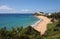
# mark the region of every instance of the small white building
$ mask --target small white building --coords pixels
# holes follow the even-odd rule
[[[47,14],[50,16],[51,14],[52,13]]]

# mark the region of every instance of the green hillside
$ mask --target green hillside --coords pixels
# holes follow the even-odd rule
[[[25,28],[21,27],[15,28],[10,29],[12,30],[6,30],[6,27],[0,29],[0,39],[60,39],[60,12],[56,12],[58,13],[54,13],[49,16],[46,16],[53,19],[57,19],[59,21],[57,22],[50,23],[46,26],[48,26],[46,31],[44,35],[43,34],[41,37],[40,32],[36,31],[35,29],[30,26],[29,26]]]

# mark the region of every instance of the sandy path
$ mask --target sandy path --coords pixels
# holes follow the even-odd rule
[[[44,19],[42,21],[36,24],[33,28],[40,32],[42,36],[43,33],[44,34],[47,29],[47,24],[50,23],[50,19],[46,18],[48,17],[40,16],[35,16],[38,17],[40,19]]]

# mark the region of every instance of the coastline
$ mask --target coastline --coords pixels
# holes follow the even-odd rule
[[[50,19],[46,18],[48,17],[42,16],[35,16],[40,19],[42,20],[38,20],[35,24],[31,25],[34,29],[41,33],[41,35],[43,35],[47,29],[47,24],[50,23]]]
[[[33,27],[41,21],[42,20],[38,20],[37,22],[30,26],[32,26]]]
[[[43,20],[41,19],[36,16],[35,17],[39,19],[37,22],[31,25],[32,27],[36,27],[34,26],[36,25]]]

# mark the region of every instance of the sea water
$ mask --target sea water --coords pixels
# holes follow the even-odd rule
[[[34,14],[0,14],[0,28],[6,27],[7,29],[11,29],[13,27],[14,28],[24,26],[22,27],[27,27],[27,26],[35,24],[39,19],[34,16]]]

